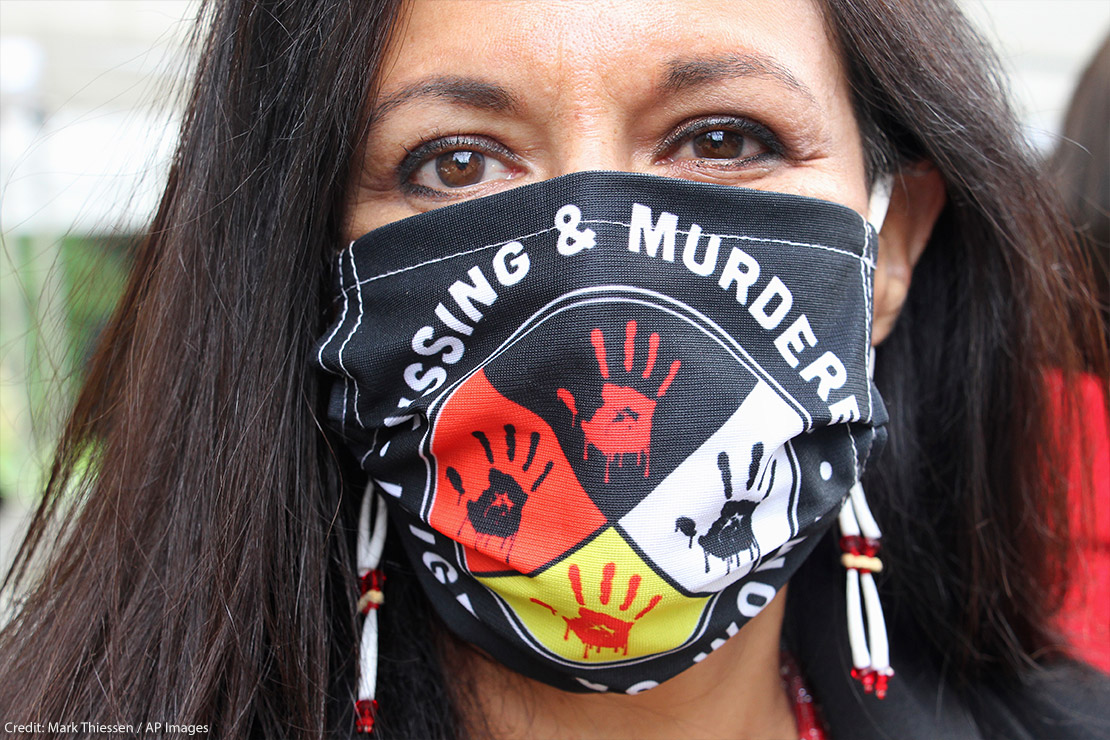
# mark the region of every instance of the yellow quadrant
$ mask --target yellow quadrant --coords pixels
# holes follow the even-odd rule
[[[635,552],[613,528],[609,528],[582,549],[535,577],[521,576],[487,577],[477,579],[503,597],[533,637],[554,653],[572,661],[589,664],[612,662],[670,650],[683,644],[692,634],[709,597],[693,598],[681,595],[647,566]]]

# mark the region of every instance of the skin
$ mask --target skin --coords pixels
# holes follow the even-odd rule
[[[685,0],[650,4],[644,0],[541,3],[506,0],[413,0],[391,46],[374,98],[371,127],[358,163],[346,229],[351,239],[386,223],[460,201],[582,170],[619,170],[798,194],[843,204],[866,215],[869,198],[863,147],[841,61],[830,42],[818,6],[803,0]],[[518,676],[469,648],[455,648],[448,657],[452,668],[478,687],[474,717],[485,717],[478,736],[579,738],[796,738],[793,714],[779,683],[779,639],[784,605],[783,593],[711,657],[641,696],[567,694]],[[908,290],[913,270],[944,201],[944,186],[934,169],[923,163],[896,175],[892,204],[882,231],[875,283],[874,343],[882,342],[892,328]]]

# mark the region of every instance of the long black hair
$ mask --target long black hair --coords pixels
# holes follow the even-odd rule
[[[0,715],[166,722],[207,726],[215,736],[314,738],[351,731],[356,639],[351,533],[359,476],[323,423],[325,398],[306,358],[327,321],[328,268],[341,237],[350,174],[383,51],[401,13],[391,0],[224,0],[203,14],[208,31],[165,197],[142,246],[125,296],[103,339],[57,454],[45,497],[6,585],[23,587],[21,604],[0,637]],[[1074,373],[1086,355],[1105,378],[1107,352],[1094,322],[1089,286],[1052,197],[1019,134],[990,55],[949,0],[824,0],[828,28],[844,58],[872,175],[923,159],[935,164],[947,184],[948,202],[917,270],[903,316],[879,354],[877,380],[891,410],[891,443],[866,483],[888,540],[887,609],[970,681],[980,674],[1017,675],[1058,644],[1050,619],[1066,582],[1067,545],[1064,496],[1042,374],[1049,368]],[[392,552],[383,621],[379,738],[458,738],[460,694],[450,690],[440,668],[444,636],[399,554]]]
[[[0,716],[205,725],[213,736],[319,737],[347,721],[324,704],[353,674],[354,615],[348,573],[353,566],[345,528],[343,471],[318,423],[318,380],[305,359],[321,326],[328,273],[344,215],[346,185],[371,81],[393,25],[397,2],[231,0],[206,5],[200,23],[208,28],[165,194],[135,263],[124,297],[102,339],[54,463],[46,493],[10,578],[33,571],[35,585],[0,640]],[[46,550],[43,569],[26,571],[34,550]]]

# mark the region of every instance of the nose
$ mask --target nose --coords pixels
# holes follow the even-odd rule
[[[587,170],[602,170],[634,172],[644,168],[644,163],[637,161],[633,143],[630,139],[627,129],[613,112],[614,108],[605,111],[583,108],[571,111],[560,117],[555,125],[551,150],[551,177]]]

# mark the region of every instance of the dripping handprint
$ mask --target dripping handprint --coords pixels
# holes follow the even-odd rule
[[[597,603],[602,608],[609,607],[608,611],[595,610],[587,607],[580,567],[576,564],[570,564],[568,571],[568,579],[579,608],[577,617],[562,616],[567,625],[563,640],[568,640],[572,631],[583,644],[583,660],[587,659],[591,648],[599,655],[603,647],[628,656],[628,644],[630,631],[637,621],[654,609],[662,599],[662,595],[655,594],[639,609],[633,614],[632,609],[637,600],[642,579],[639,574],[634,573],[629,577],[623,598],[616,608],[617,614],[612,613],[611,605],[616,567],[614,561],[603,565],[602,578],[598,588]],[[555,608],[533,597],[532,602],[549,610],[554,616],[558,613]],[[631,619],[625,619],[621,617],[631,615]]]
[[[600,392],[601,404],[589,419],[579,421],[584,436],[583,459],[587,459],[591,446],[605,458],[605,483],[609,482],[611,464],[623,465],[625,456],[635,456],[635,464],[643,469],[645,478],[649,476],[652,427],[657,400],[665,395],[677,375],[682,362],[674,360],[657,386],[652,378],[659,355],[660,335],[654,331],[649,335],[647,356],[642,370],[635,370],[637,323],[632,319],[626,323],[623,351],[623,373],[618,382],[619,368],[615,373],[610,369],[604,334],[600,328],[594,328],[590,335],[603,384]],[[555,394],[570,412],[572,426],[578,419],[578,407],[575,397],[566,388],[559,388]],[[639,386],[656,398],[651,398],[634,386]]]
[[[518,449],[517,431],[514,425],[508,424],[503,427],[505,445],[495,453],[488,435],[480,430],[471,433],[481,446],[488,466],[482,465],[487,471],[484,477],[488,480],[488,486],[474,499],[466,501],[467,519],[478,535],[506,539],[513,537],[519,529],[522,515],[530,493],[534,493],[549,475],[554,465],[553,461],[548,460],[537,474],[536,455],[540,440],[540,432],[532,432],[527,437],[527,452]],[[462,475],[455,467],[447,467],[446,476],[457,493],[459,503],[467,496]]]
[[[682,515],[675,520],[675,531],[689,538],[691,548],[695,537],[705,553],[705,573],[710,572],[709,555],[725,562],[726,572],[730,572],[733,565],[741,565],[740,553],[746,553],[749,562],[755,562],[760,557],[760,547],[752,529],[752,517],[759,504],[768,496],[774,485],[777,463],[773,458],[761,477],[759,471],[765,446],[758,441],[752,449],[746,488],[748,492],[763,493],[758,500],[747,498],[734,498],[729,454],[723,451],[718,454],[717,462],[722,480],[725,500],[719,515],[704,534],[698,535],[695,522],[690,518]]]

